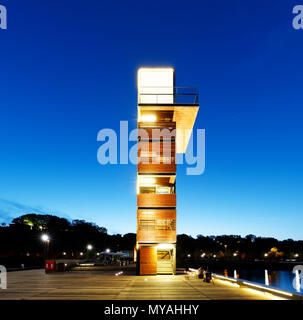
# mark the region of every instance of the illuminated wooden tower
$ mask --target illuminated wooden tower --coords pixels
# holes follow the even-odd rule
[[[137,238],[136,249],[137,273],[141,275],[175,274],[176,266],[176,153],[185,153],[199,107],[197,90],[186,87],[175,87],[175,73],[173,68],[140,68],[137,75],[138,91],[138,156],[137,179]]]

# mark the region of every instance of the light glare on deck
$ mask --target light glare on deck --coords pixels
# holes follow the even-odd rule
[[[293,296],[293,294],[283,291],[277,290],[278,289],[268,288],[266,286],[266,290],[267,290],[277,293],[284,295],[291,296]],[[243,285],[244,284],[258,288],[263,289],[264,289],[264,287],[259,285],[254,284],[246,282],[243,281]]]

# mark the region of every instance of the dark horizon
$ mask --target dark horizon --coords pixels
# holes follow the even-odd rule
[[[26,214],[13,218],[10,223],[4,223],[0,224],[0,228],[7,227],[14,225],[13,219],[14,220],[21,220],[21,218],[30,215],[35,215],[43,217],[44,216],[49,216],[61,219],[65,219],[72,225],[76,222],[83,222],[87,224],[91,224],[99,228],[103,228],[105,229],[107,234],[110,235],[114,236],[119,235],[124,236],[130,234],[135,234],[133,235],[137,234],[133,232],[127,232],[122,234],[116,233],[109,233],[107,227],[103,225],[99,225],[96,223],[92,221],[87,221],[82,219],[76,219],[72,220],[65,217],[60,217],[56,215],[48,214],[41,214],[29,213],[31,214]],[[239,237],[243,239],[253,236],[260,239],[274,239],[280,241],[278,242],[288,241],[290,240],[296,242],[303,242],[303,239],[299,239],[295,240],[291,238],[280,239],[273,237],[268,237],[256,234],[249,234],[245,235],[235,234],[216,234],[218,235],[213,234],[207,235],[200,233],[199,233],[195,236],[189,235],[185,233],[178,233],[177,231],[177,236],[183,236],[183,235],[196,239],[200,236],[207,238],[214,238],[227,236],[228,237]],[[47,233],[47,229],[43,230],[45,231],[41,230],[40,229],[41,233]],[[35,228],[38,230],[37,226],[33,228]]]

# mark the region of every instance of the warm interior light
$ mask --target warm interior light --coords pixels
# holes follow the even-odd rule
[[[169,194],[170,192],[170,187],[157,187],[157,194]]]
[[[157,249],[173,249],[174,247],[174,245],[172,244],[166,243],[162,243],[157,245]]]
[[[142,115],[140,120],[142,121],[140,122],[155,122],[157,119],[155,115],[153,114],[145,114],[147,115]]]
[[[139,68],[138,71],[138,78],[137,76],[138,86],[139,90],[145,89],[145,92],[150,93],[168,93],[172,92],[174,83],[174,69],[170,68]]]
[[[156,184],[156,179],[151,177],[141,177],[139,176],[137,180],[137,194],[141,193],[140,192],[140,187],[143,186],[147,187],[148,186],[154,186],[155,182]]]
[[[151,103],[155,104],[166,103],[170,104],[173,103],[174,95],[173,96],[174,90],[173,88],[174,84],[174,69],[170,68],[140,68],[138,71],[138,78],[137,76],[138,85],[139,103]]]
[[[156,182],[155,178],[142,178],[142,177],[139,179],[140,185],[143,184],[154,184]]]

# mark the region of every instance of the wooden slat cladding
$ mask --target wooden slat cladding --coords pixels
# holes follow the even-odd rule
[[[175,142],[176,138],[176,122],[173,121],[174,111],[154,111],[157,121],[153,122],[138,122],[138,163],[137,170],[139,174],[152,174],[156,181],[150,186],[140,185],[139,190],[140,194],[137,195],[137,207],[139,207],[137,214],[137,242],[139,245],[139,266],[141,275],[157,274],[157,248],[150,243],[172,242],[176,242],[176,202],[176,194],[167,192],[174,192],[174,186],[175,176],[162,177],[163,175],[176,173],[176,146]],[[141,115],[149,115],[149,111],[145,113]],[[140,176],[138,179],[143,181]]]
[[[137,211],[137,215],[138,219],[176,219],[176,209],[138,209]]]
[[[137,222],[137,241],[140,242],[176,242],[176,210],[168,209],[145,209],[147,210],[141,209],[137,212],[138,221]]]
[[[176,194],[151,194],[145,193],[147,194],[138,194],[137,197],[137,206],[140,207],[176,207]]]
[[[142,122],[138,122],[138,128],[164,128],[175,129],[176,127],[176,123],[174,122]]]
[[[139,243],[142,242],[152,242],[150,243],[157,242],[176,242],[176,231],[168,230],[155,230],[151,231],[141,230],[138,227],[137,234],[137,240]]]
[[[151,128],[153,127],[147,128],[148,127],[144,128],[139,128],[138,131],[138,141],[147,141],[152,140],[156,141],[156,140],[160,141],[164,140],[171,141],[175,141],[176,137],[176,131],[175,129],[165,128]]]
[[[153,275],[157,274],[157,251],[156,247],[148,246],[140,246],[140,275]]]
[[[172,173],[176,172],[176,167],[175,160],[176,162],[175,151],[175,143],[170,141],[155,142],[141,141],[138,144],[138,173]]]
[[[175,163],[171,164],[147,164],[139,163],[137,169],[139,174],[140,173],[175,173],[176,171],[176,165]]]
[[[148,141],[141,141],[139,142],[138,143],[138,157],[142,156],[141,155],[145,156],[148,152],[149,156],[152,156],[163,155],[170,156],[168,155],[175,156],[175,142],[173,141],[150,142]]]

